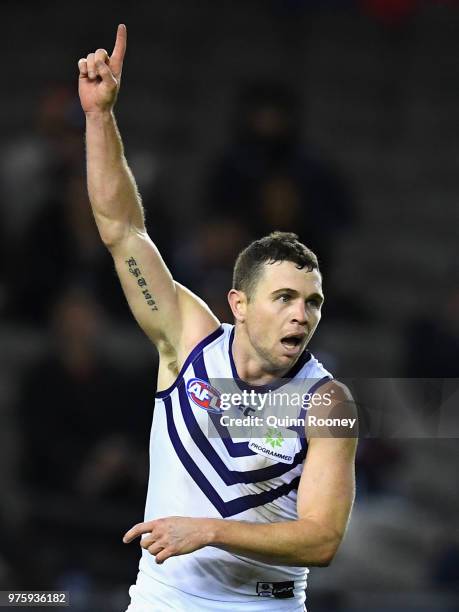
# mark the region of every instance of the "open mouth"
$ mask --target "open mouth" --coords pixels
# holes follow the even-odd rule
[[[282,345],[287,349],[291,351],[292,351],[300,347],[304,338],[304,335],[299,334],[297,335],[290,335],[283,338],[281,340]]]

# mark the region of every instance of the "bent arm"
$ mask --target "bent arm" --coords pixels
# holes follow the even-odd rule
[[[126,543],[143,534],[149,534],[141,540],[141,546],[155,556],[157,563],[162,563],[171,556],[186,554],[205,546],[212,546],[274,565],[301,566],[326,566],[331,562],[338,549],[348,523],[355,495],[355,482],[354,465],[357,442],[355,437],[329,437],[337,434],[333,430],[321,431],[316,429],[311,435],[307,454],[298,490],[297,507],[297,520],[267,524],[205,518],[168,517],[137,524],[126,533],[123,539]],[[323,387],[323,397],[330,392],[334,399],[331,403],[324,402],[322,416],[338,411],[348,415],[354,413],[355,409],[352,398],[346,388],[333,381]]]
[[[325,528],[313,520],[304,518],[289,522],[266,524],[247,523],[234,521],[214,520],[214,524],[210,525],[212,536],[211,546],[215,546],[224,550],[275,565],[296,566],[328,566],[337,548],[337,538],[334,532]]]
[[[259,558],[271,563],[289,565],[310,566],[325,566],[330,563],[337,551],[346,530],[355,496],[355,457],[357,441],[354,437],[335,437],[343,432],[317,429],[306,433],[310,436],[307,454],[298,490],[297,509],[298,519],[289,523],[259,524],[225,521],[219,521],[214,524],[213,538],[215,546],[250,557]],[[332,403],[326,402],[325,409],[319,406],[315,409],[321,416],[336,415],[346,416],[355,415],[355,407],[352,397],[347,388],[333,380],[322,387],[322,398],[333,397]]]
[[[298,519],[294,521],[269,524],[261,524],[216,520],[211,526],[212,540],[211,545],[239,554],[276,565],[311,566],[326,566],[330,564],[337,551],[347,526],[355,494],[354,461],[356,443],[354,439],[313,439],[308,452],[308,457],[300,482],[298,506]]]
[[[142,534],[149,534],[141,540],[140,546],[154,555],[157,563],[163,563],[168,557],[189,553],[205,546],[213,546],[234,553],[275,565],[298,566],[327,566],[332,560],[344,535],[353,503],[355,487],[354,480],[354,460],[356,445],[356,439],[316,439],[311,442],[300,483],[298,495],[298,520],[268,524],[206,518],[168,517],[137,524],[125,534],[123,540],[126,544]]]

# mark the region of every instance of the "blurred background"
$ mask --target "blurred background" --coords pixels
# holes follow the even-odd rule
[[[318,254],[325,277],[324,319],[310,347],[329,369],[340,377],[459,377],[459,261],[458,257],[459,191],[459,8],[455,2],[404,0],[277,0],[78,3],[18,2],[2,6],[2,87],[0,128],[0,589],[70,589],[74,610],[116,612],[126,609],[128,587],[135,580],[140,548],[120,543],[125,530],[143,518],[148,470],[147,454],[156,379],[156,353],[133,321],[118,285],[112,262],[97,236],[86,195],[83,140],[84,122],[77,96],[77,59],[100,47],[112,49],[117,22],[126,22],[129,32],[128,51],[116,113],[130,163],[144,199],[148,228],[175,277],[203,297],[223,321],[231,321],[226,301],[234,257],[247,242],[274,229],[293,230]],[[358,492],[351,527],[331,568],[310,570],[307,608],[312,612],[449,612],[459,609],[458,440],[361,440],[358,455]]]

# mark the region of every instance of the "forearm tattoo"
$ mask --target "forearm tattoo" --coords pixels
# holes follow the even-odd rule
[[[158,307],[155,301],[148,288],[147,283],[145,279],[142,275],[141,271],[137,264],[136,260],[132,256],[127,260],[125,260],[128,267],[130,273],[137,279],[137,283],[142,292],[146,302],[152,311],[158,311]]]

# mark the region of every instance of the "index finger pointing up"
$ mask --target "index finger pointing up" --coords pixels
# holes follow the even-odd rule
[[[115,75],[118,76],[121,72],[124,58],[127,44],[127,30],[125,24],[119,24],[118,26],[116,39],[114,48],[112,54],[110,58],[110,67]]]

